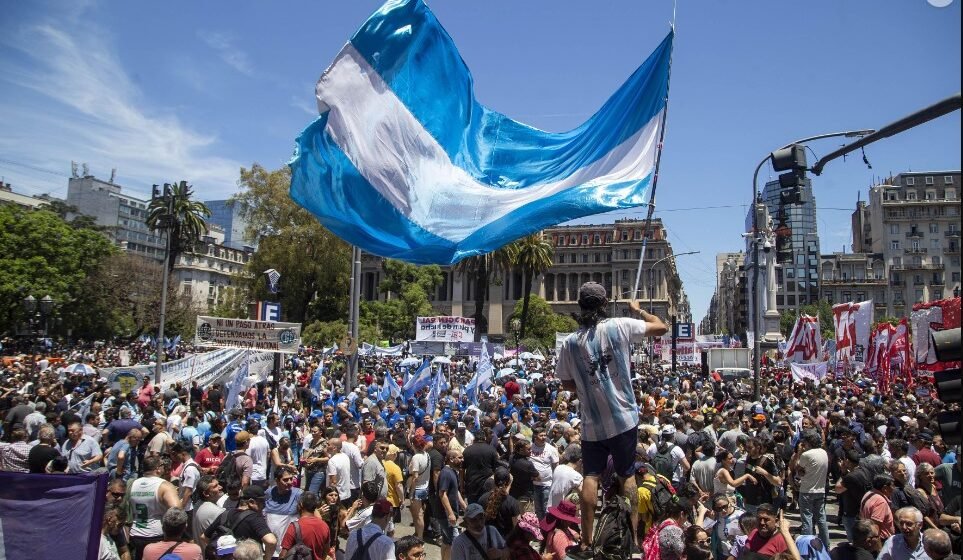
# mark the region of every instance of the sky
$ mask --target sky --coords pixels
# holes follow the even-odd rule
[[[706,314],[715,285],[715,254],[741,249],[753,169],[770,151],[799,138],[836,131],[877,128],[961,91],[961,0],[812,0],[808,2],[708,0],[656,1],[434,0],[427,2],[456,44],[473,75],[479,102],[537,128],[556,132],[574,128],[595,112],[668,33],[675,9],[676,28],[666,138],[657,190],[656,215],[664,220],[674,252],[701,251],[676,260],[697,323]],[[155,2],[69,1],[4,2],[0,25],[0,174],[17,192],[65,197],[71,161],[88,164],[92,174],[105,179],[116,169],[116,182],[132,193],[147,196],[153,183],[189,180],[202,200],[224,199],[237,192],[238,171],[255,163],[279,169],[291,158],[297,134],[317,116],[313,85],[347,40],[381,3],[376,0]],[[813,180],[822,253],[850,250],[850,213],[875,182],[902,171],[961,169],[961,117],[956,112],[866,148],[870,169],[858,154],[831,163]],[[580,219],[584,223],[610,223],[618,217],[645,217],[641,209]],[[840,146],[842,139],[811,142],[812,151],[821,156]],[[759,186],[775,173],[764,167]]]

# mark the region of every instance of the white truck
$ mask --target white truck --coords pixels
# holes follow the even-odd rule
[[[724,382],[734,381],[738,382],[752,377],[752,371],[750,361],[750,348],[711,348],[706,350],[705,362],[707,366],[707,374],[714,379],[720,379]]]

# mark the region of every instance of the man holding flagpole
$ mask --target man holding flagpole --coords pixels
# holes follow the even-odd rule
[[[581,546],[586,558],[591,556],[593,530],[599,480],[610,455],[623,492],[630,504],[635,504],[637,491],[635,480],[635,451],[638,440],[639,413],[631,378],[631,345],[646,336],[654,337],[664,335],[669,330],[663,321],[641,309],[637,301],[631,301],[629,307],[639,318],[606,318],[605,311],[608,301],[605,288],[596,282],[587,282],[579,288],[578,301],[581,312],[577,318],[579,329],[564,340],[558,354],[557,375],[566,390],[575,391],[582,406],[582,445],[584,478],[582,487],[581,532],[583,539]],[[638,524],[638,509],[631,506],[633,528]]]

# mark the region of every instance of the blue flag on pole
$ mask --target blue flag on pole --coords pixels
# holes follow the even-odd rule
[[[418,391],[429,385],[432,378],[432,373],[429,360],[425,358],[422,364],[411,377],[408,382],[404,385],[403,390],[404,396],[406,400],[413,397],[412,396]]]
[[[474,98],[472,77],[452,40],[422,0],[389,0],[368,19],[337,56],[316,85],[320,116],[299,135],[292,163],[291,197],[340,238],[373,254],[419,263],[451,264],[469,256],[488,253],[516,239],[558,223],[588,215],[647,204],[645,193],[653,178],[664,123],[673,35],[672,31],[596,113],[575,129],[560,133],[544,132],[484,107]]]
[[[426,412],[433,417],[436,411],[437,406],[443,392],[444,380],[444,375],[440,368],[439,368],[433,379],[433,382],[427,398],[426,407]]]
[[[386,372],[381,394],[381,399],[385,401],[396,398],[401,395],[402,390],[395,380],[391,372]]]
[[[473,404],[477,404],[478,400],[478,392],[487,390],[492,385],[493,369],[487,349],[487,345],[482,344],[479,359],[475,374],[466,386],[466,390],[470,400]]]
[[[310,381],[309,386],[312,394],[316,399],[320,398],[321,388],[322,375],[324,370],[323,366],[319,365],[315,370]]]

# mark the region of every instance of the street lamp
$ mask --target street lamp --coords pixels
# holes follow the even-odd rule
[[[521,324],[520,320],[517,317],[510,320],[510,327],[513,333],[515,341],[516,359],[518,359],[518,353],[520,348],[519,335]]]

